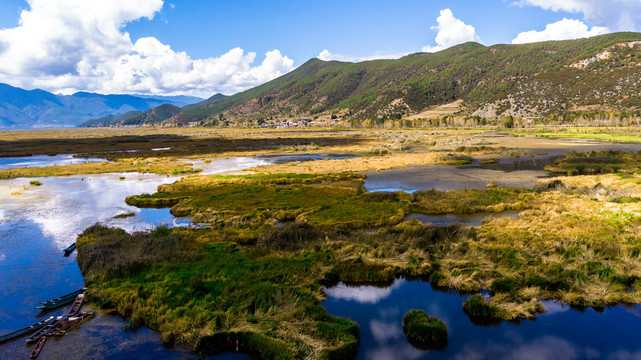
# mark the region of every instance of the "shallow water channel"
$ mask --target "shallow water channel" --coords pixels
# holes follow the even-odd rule
[[[425,282],[398,280],[386,288],[368,286],[352,287],[341,285],[327,290],[328,298],[323,304],[330,313],[356,320],[361,327],[360,359],[475,358],[526,358],[528,353],[537,358],[616,358],[641,357],[639,308],[612,307],[600,314],[590,309],[581,312],[553,303],[545,303],[549,311],[533,321],[524,321],[519,324],[504,322],[496,326],[484,327],[472,323],[462,311],[463,296],[435,291]],[[34,307],[40,302],[71,292],[83,286],[84,280],[78,269],[75,252],[69,257],[63,257],[63,251],[84,229],[98,222],[134,231],[164,224],[173,226],[174,220],[168,209],[140,209],[124,204],[125,196],[154,192],[159,184],[174,182],[179,177],[132,173],[39,178],[43,186],[31,186],[27,178],[0,181],[0,335],[39,321],[42,317]],[[159,334],[144,328],[132,333],[124,331],[126,322],[115,316],[99,314],[78,329],[60,339],[47,342],[39,359],[191,359],[197,356],[186,349],[168,349],[162,346]],[[530,169],[507,172],[502,169],[471,167],[430,166],[368,173],[367,190],[405,190],[469,188],[472,183],[482,188],[493,180],[502,185],[514,173],[519,173],[508,184],[524,187],[548,173]],[[411,308],[420,308],[443,319],[450,330],[450,346],[443,352],[427,353],[412,349],[400,330],[402,315]],[[281,162],[351,157],[343,154],[303,155],[217,158],[210,162],[194,161],[195,166],[204,169],[203,174],[236,172],[249,167]],[[0,359],[27,358],[31,351],[22,338],[0,345]],[[20,159],[30,166],[44,166],[40,157]],[[243,354],[222,354],[213,359],[248,359]],[[0,166],[10,166],[19,162],[0,159]],[[115,215],[134,212],[134,216],[114,219]],[[177,219],[177,225],[187,223],[189,219]],[[478,225],[479,219],[472,219],[468,225]],[[63,308],[49,314],[57,316],[63,312]],[[57,161],[53,156],[43,161]],[[473,179],[466,183],[461,179]]]
[[[59,155],[54,155],[50,156],[46,155],[38,155],[19,157],[10,157],[4,158],[0,157],[0,170],[22,167],[41,167],[57,165],[64,165],[79,164],[87,162],[101,162],[106,159],[100,158],[77,158],[72,154],[61,154]]]

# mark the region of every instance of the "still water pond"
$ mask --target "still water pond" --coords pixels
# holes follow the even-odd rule
[[[342,283],[326,290],[328,298],[322,304],[330,313],[356,321],[360,326],[360,341],[358,359],[378,360],[389,359],[619,359],[641,359],[641,306],[626,307],[620,306],[605,309],[601,314],[590,308],[581,311],[550,301],[544,303],[548,310],[534,320],[525,320],[518,322],[502,322],[486,326],[474,324],[463,311],[462,306],[465,297],[452,292],[434,290],[427,282],[399,279],[387,287],[365,286],[348,286]],[[402,330],[402,319],[405,313],[412,309],[421,309],[445,322],[449,331],[448,346],[444,351],[427,352],[415,349],[407,341]]]

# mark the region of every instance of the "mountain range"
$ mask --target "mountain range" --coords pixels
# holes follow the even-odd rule
[[[435,53],[416,53],[394,60],[380,60],[352,63],[312,59],[291,72],[262,85],[215,102],[189,106],[168,121],[182,123],[194,121],[214,122],[221,117],[234,121],[338,115],[356,119],[392,119],[439,116],[435,108],[446,105],[450,114],[491,118],[510,116],[552,116],[570,111],[614,110],[619,111],[638,110],[641,105],[641,33],[616,33],[579,40],[554,41],[517,45],[496,45],[487,47],[477,43],[466,43]]]
[[[74,126],[91,119],[95,119],[107,116],[115,116],[134,111],[145,111],[151,108],[167,103],[177,106],[182,106],[202,101],[202,98],[184,96],[168,97],[159,96],[115,95],[106,95],[84,92],[79,92],[72,95],[58,95],[42,90],[25,90],[5,84],[0,84],[0,128],[14,128],[63,127]]]
[[[291,72],[264,84],[229,97],[217,94],[205,100],[191,97],[164,97],[121,95],[104,95],[82,92],[67,96],[52,94],[42,90],[23,90],[0,83],[0,127],[35,127],[77,125],[88,120],[83,126],[132,125],[159,123],[184,125],[195,122],[216,124],[224,118],[226,123],[241,122],[260,123],[269,119],[293,119],[305,117],[340,117],[350,119],[417,119],[449,116],[486,118],[517,117],[558,118],[569,112],[590,113],[606,111],[641,113],[641,33],[616,33],[584,39],[513,45],[484,46],[477,43],[464,43],[436,53],[416,53],[394,60],[378,60],[355,63],[311,59]]]

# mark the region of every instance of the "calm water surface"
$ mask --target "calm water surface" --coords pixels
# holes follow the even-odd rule
[[[360,286],[348,286],[342,283],[326,290],[328,297],[322,304],[330,313],[356,321],[360,326],[360,342],[358,359],[378,360],[389,359],[588,359],[641,359],[641,306],[626,307],[620,306],[605,309],[601,314],[589,308],[581,311],[553,302],[545,302],[548,311],[540,315],[534,320],[525,320],[518,322],[501,322],[490,326],[475,325],[463,311],[462,306],[465,297],[458,294],[435,290],[426,282],[398,279],[390,287]],[[418,351],[408,343],[402,331],[402,319],[405,313],[412,309],[421,309],[445,322],[449,331],[448,346],[444,351]]]
[[[53,156],[42,155],[38,155],[22,157],[16,157],[0,158],[0,170],[10,169],[20,167],[41,167],[57,165],[62,165],[79,164],[87,162],[100,162],[105,161],[105,159],[99,158],[74,158],[72,154],[61,154]]]

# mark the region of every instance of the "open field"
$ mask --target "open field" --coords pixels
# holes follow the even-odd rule
[[[637,143],[641,142],[641,130],[636,127],[550,127],[534,127],[536,128],[519,129],[511,131],[512,134],[517,135],[539,136],[549,138],[587,139],[598,140],[612,142],[622,142]]]

